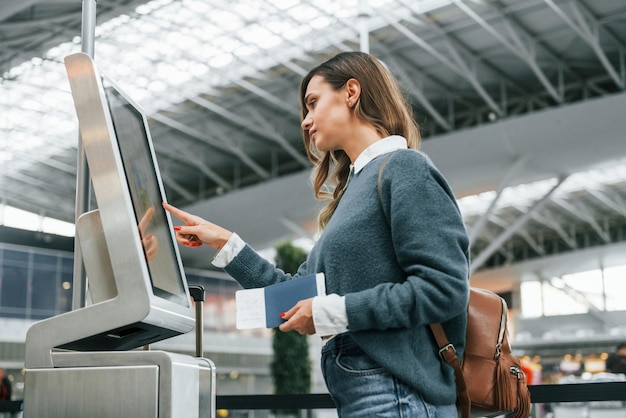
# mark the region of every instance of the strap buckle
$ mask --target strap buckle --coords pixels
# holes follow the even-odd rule
[[[448,344],[441,348],[438,353],[439,353],[440,358],[445,361],[447,360],[445,354],[447,352],[451,350],[454,356],[455,354],[456,356],[456,350],[453,344],[449,343]]]

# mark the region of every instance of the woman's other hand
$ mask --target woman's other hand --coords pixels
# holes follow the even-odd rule
[[[281,318],[287,321],[279,326],[280,331],[286,332],[294,330],[303,335],[312,335],[316,333],[313,317],[312,306],[313,298],[309,298],[300,301],[289,310],[281,314]]]

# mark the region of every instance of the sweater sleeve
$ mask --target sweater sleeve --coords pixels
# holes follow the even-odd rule
[[[469,242],[462,218],[453,195],[444,178],[422,153],[410,151],[393,153],[384,168],[381,181],[381,197],[383,211],[391,232],[391,242],[380,242],[376,245],[390,245],[394,249],[396,260],[407,278],[401,283],[384,282],[368,290],[346,294],[346,308],[351,332],[372,329],[410,328],[431,323],[444,322],[466,311],[469,298]]]

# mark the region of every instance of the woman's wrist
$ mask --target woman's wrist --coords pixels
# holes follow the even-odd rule
[[[245,246],[245,242],[235,233],[231,232],[230,233],[229,239],[219,248],[214,257],[212,263],[215,267],[222,268],[226,267],[239,253]]]
[[[217,239],[213,241],[211,247],[212,247],[219,251],[226,245],[232,236],[233,232],[226,230],[221,230]]]

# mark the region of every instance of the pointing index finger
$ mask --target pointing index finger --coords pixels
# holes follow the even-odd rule
[[[179,219],[185,222],[191,218],[189,214],[186,212],[173,206],[169,203],[163,202],[163,206],[165,210],[166,210],[172,214]]]

